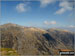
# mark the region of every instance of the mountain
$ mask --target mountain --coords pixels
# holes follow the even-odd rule
[[[50,29],[46,30],[38,28],[32,27],[25,27],[15,24],[7,23],[9,24],[5,24],[0,26],[1,40],[1,47],[4,48],[9,48],[14,49],[21,55],[46,55],[59,54],[59,49],[68,49],[73,50],[74,46],[74,33],[71,32],[66,30],[58,29]]]
[[[59,29],[49,29],[47,30],[52,37],[53,35],[53,38],[62,43],[69,49],[73,49],[74,47],[74,33],[67,30]]]

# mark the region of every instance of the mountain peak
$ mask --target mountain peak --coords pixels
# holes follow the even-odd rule
[[[1,25],[3,26],[16,26],[18,24],[8,23],[6,24]]]

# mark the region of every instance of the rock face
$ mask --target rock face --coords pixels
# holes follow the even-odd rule
[[[71,32],[62,30],[61,32],[61,30],[53,29],[44,30],[37,28],[28,27],[24,27],[14,24],[12,24],[8,23],[10,24],[5,24],[0,26],[0,31],[1,29],[0,33],[1,31],[1,47],[4,48],[11,48],[17,50],[18,53],[22,55],[48,55],[52,54],[50,55],[54,54],[58,54],[58,49],[71,49],[72,51],[74,44],[74,34]]]

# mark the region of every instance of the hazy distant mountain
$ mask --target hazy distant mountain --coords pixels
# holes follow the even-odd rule
[[[74,34],[71,32],[66,30],[56,29],[51,29],[45,30],[37,28],[29,27],[25,27],[14,24],[8,23],[10,24],[5,24],[0,26],[1,32],[0,30],[1,34],[1,44],[2,48],[11,48],[17,50],[18,53],[24,55],[45,55],[54,54],[58,54],[58,49],[69,49],[73,50],[74,42]]]
[[[75,27],[59,27],[60,29],[64,29],[72,32],[75,32]]]

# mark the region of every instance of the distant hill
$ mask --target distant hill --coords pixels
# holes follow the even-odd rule
[[[29,27],[24,27],[19,25],[8,23],[10,24],[5,24],[0,26],[1,32],[0,30],[1,36],[1,47],[4,48],[8,48],[15,49],[19,54],[24,55],[46,55],[59,54],[58,49],[68,49],[73,50],[74,46],[74,33],[71,32],[66,30],[56,29],[51,29],[45,30],[37,28]]]

